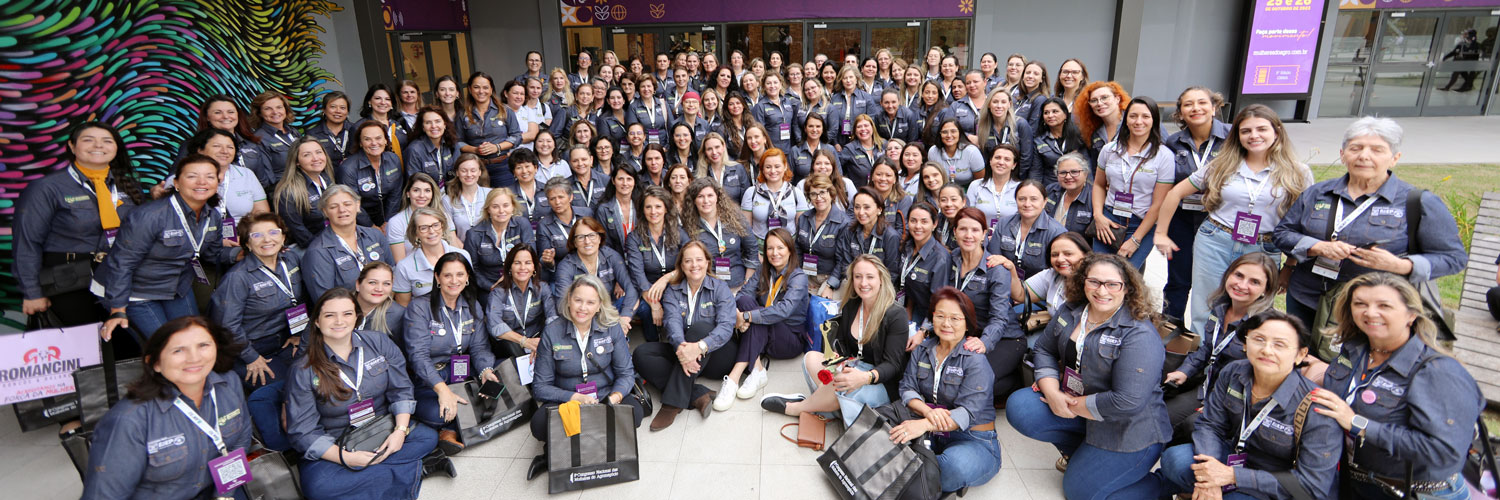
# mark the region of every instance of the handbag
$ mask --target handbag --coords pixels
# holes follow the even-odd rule
[[[38,272],[38,285],[43,296],[48,297],[88,289],[93,278],[93,261],[89,259],[68,261],[63,263],[45,266]]]
[[[361,471],[369,466],[354,468],[345,463],[343,451],[355,452],[360,451],[381,452],[385,441],[395,429],[395,420],[393,414],[387,413],[368,421],[357,427],[352,426],[346,427],[342,434],[336,439],[336,444],[340,449],[340,465],[352,471]]]
[[[549,493],[554,494],[638,480],[640,476],[636,432],[632,407],[621,404],[587,404],[579,406],[580,432],[572,436],[567,435],[560,415],[555,407],[548,411],[548,439],[547,444]]]
[[[284,455],[280,452],[262,448],[259,455],[249,460],[248,464],[252,479],[244,487],[248,500],[301,500],[300,482],[297,474],[298,470],[291,465]]]
[[[891,500],[904,495],[903,490],[922,470],[923,462],[918,453],[909,446],[893,444],[888,438],[892,426],[869,407],[864,407],[846,431],[816,460],[843,500]]]
[[[644,411],[643,416],[651,416],[654,410],[653,401],[650,393],[645,390],[643,379],[637,377],[628,396],[634,398]]]
[[[822,451],[825,445],[826,433],[826,420],[811,412],[804,412],[799,415],[798,422],[790,423],[783,425],[779,433],[783,438],[803,448],[809,448],[815,451]],[[785,428],[797,426],[797,437],[793,439],[785,434]]]
[[[463,394],[470,405],[459,405],[457,419],[459,423],[461,437],[465,445],[471,445],[487,441],[512,429],[532,413],[534,400],[528,388],[520,382],[519,374],[512,358],[498,364],[494,370],[503,388],[495,398],[480,397],[480,380],[474,379],[461,383],[449,384],[449,388],[456,394]]]
[[[1033,306],[1036,302],[1032,300],[1030,289],[1024,291],[1025,305],[1020,320],[1024,333],[1029,335],[1041,332],[1051,322],[1051,314],[1047,309],[1033,310]]]
[[[67,452],[81,478],[86,474],[92,431],[97,424],[127,390],[126,386],[141,376],[144,370],[141,360],[137,358],[116,362],[112,343],[104,342],[101,351],[101,364],[80,368],[73,373],[76,391],[78,419],[81,425],[76,431],[61,438],[61,445]]]
[[[1125,235],[1127,228],[1126,224],[1115,223],[1118,227],[1110,231],[1112,238],[1112,243],[1106,244],[1111,250],[1118,251],[1125,240]],[[1088,225],[1085,231],[1092,241],[1104,243],[1097,238],[1097,219]]]

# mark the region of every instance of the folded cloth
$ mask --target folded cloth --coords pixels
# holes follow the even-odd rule
[[[563,404],[559,405],[558,410],[565,432],[568,437],[572,437],[578,435],[581,431],[581,426],[580,403],[576,401],[570,401]]]

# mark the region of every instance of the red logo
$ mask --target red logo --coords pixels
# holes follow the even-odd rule
[[[45,350],[39,349],[32,349],[27,351],[23,356],[23,362],[29,364],[37,364],[61,360],[61,352],[59,348],[55,346],[48,346]]]

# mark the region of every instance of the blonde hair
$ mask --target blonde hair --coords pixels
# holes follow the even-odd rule
[[[386,299],[370,311],[364,312],[364,317],[369,319],[365,322],[366,330],[373,330],[385,333],[389,335],[400,335],[399,331],[394,333],[387,321],[386,314],[390,306],[394,302],[391,296],[387,295]],[[381,261],[375,260],[366,264],[361,270],[356,281],[356,290],[360,282],[363,281],[372,271],[383,270],[395,277],[391,265]]]
[[[570,283],[562,297],[561,301],[557,306],[560,316],[567,318],[572,318],[571,299],[578,289],[585,286],[592,288],[599,295],[600,308],[594,318],[594,322],[607,328],[615,326],[620,323],[620,317],[618,312],[614,307],[606,289],[600,279],[590,274],[580,274]]]
[[[997,86],[986,98],[983,103],[984,108],[976,125],[978,141],[977,145],[983,148],[988,142],[991,130],[995,124],[991,104],[992,100],[1003,94],[1005,98],[1012,101],[1007,108],[1006,116],[1002,118],[1004,127],[1010,128],[1013,132],[1017,142],[1019,142],[1019,132],[1016,125],[1015,103],[1008,91]]]
[[[880,283],[875,300],[869,314],[866,316],[862,338],[858,339],[859,344],[869,344],[873,339],[874,334],[878,332],[879,328],[887,309],[894,305],[895,295],[895,290],[888,270],[881,260],[868,253],[856,256],[846,269],[846,278],[839,289],[840,305],[847,305],[850,301],[858,298],[854,289],[853,268],[863,262],[876,267]],[[848,320],[853,321],[853,317]]]
[[[1418,338],[1427,346],[1445,355],[1452,357],[1453,353],[1444,347],[1436,338],[1438,330],[1436,324],[1426,313],[1420,294],[1408,279],[1386,272],[1377,271],[1364,274],[1350,280],[1338,294],[1333,307],[1332,316],[1333,323],[1323,331],[1324,335],[1333,337],[1335,343],[1346,343],[1357,340],[1368,344],[1368,336],[1355,324],[1351,305],[1353,293],[1360,288],[1389,287],[1397,292],[1405,306],[1415,317],[1414,321],[1409,325],[1412,336]]]
[[[1281,203],[1276,213],[1283,216],[1296,200],[1309,186],[1310,170],[1298,160],[1281,121],[1274,111],[1262,104],[1252,104],[1239,112],[1236,116],[1223,148],[1205,167],[1209,169],[1203,192],[1205,209],[1210,212],[1216,211],[1223,203],[1223,189],[1238,171],[1239,166],[1247,156],[1238,138],[1238,127],[1249,118],[1262,118],[1269,121],[1277,136],[1268,153],[1268,161],[1271,171],[1272,195],[1277,187],[1283,191]]]
[[[555,94],[550,83],[551,78],[558,74],[562,74],[564,80],[567,81],[567,72],[563,69],[559,67],[554,67],[548,74],[548,81],[544,82],[544,92],[541,97],[541,101],[549,101],[555,95],[561,95],[563,100],[562,103],[562,108],[566,108],[572,106],[574,102],[574,97],[571,85],[565,85],[560,93]]]
[[[278,206],[282,202],[288,202],[295,207],[300,215],[306,215],[312,208],[307,186],[309,179],[306,173],[302,169],[298,161],[299,156],[298,152],[302,146],[310,143],[322,147],[311,135],[304,135],[292,144],[288,154],[288,164],[282,179],[278,181],[273,190],[275,201]],[[325,164],[324,170],[319,175],[327,186],[333,187],[333,180],[328,170],[333,166],[330,158]],[[285,217],[289,214],[281,214]]]
[[[495,188],[489,191],[484,201],[480,221],[493,223],[488,208],[494,201],[494,200],[503,196],[508,198],[513,207],[519,207],[519,203],[517,198],[517,194],[509,188]],[[512,217],[515,217],[514,212]]]

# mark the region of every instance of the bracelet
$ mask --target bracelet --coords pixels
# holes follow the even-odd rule
[[[874,385],[876,382],[876,376],[877,372],[873,370],[870,372],[870,380],[869,385]]]
[[[128,316],[126,312],[114,312],[109,315],[107,319],[127,319],[128,321]]]

